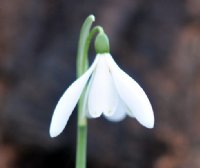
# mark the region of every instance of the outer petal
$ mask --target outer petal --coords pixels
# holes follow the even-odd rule
[[[94,75],[93,74],[95,73],[93,73],[90,79],[87,85],[87,88],[86,88],[83,100],[83,112],[85,113],[81,113],[84,115],[89,118],[93,118],[92,117],[89,112],[88,105],[88,100],[90,88],[94,77]]]
[[[50,127],[50,135],[51,137],[55,137],[61,133],[65,127],[71,114],[75,107],[87,82],[97,63],[98,59],[98,57],[97,56],[94,62],[90,68],[79,78],[69,86],[69,88],[65,91],[63,95],[58,102],[54,111]]]
[[[140,123],[148,128],[153,128],[154,124],[154,116],[151,104],[150,104],[149,100],[146,95],[142,88],[138,85],[138,83],[134,80],[127,74],[119,68],[117,64],[116,64],[111,56],[112,55],[107,54],[106,58],[110,68],[114,81],[116,87],[120,97],[128,107],[131,111],[135,117]]]
[[[98,117],[103,113],[107,116],[111,116],[114,112],[118,102],[117,93],[115,88],[114,83],[109,70],[109,69],[105,58],[103,54],[99,55],[99,61],[93,74],[90,88],[88,98],[88,107],[90,116],[94,118]]]

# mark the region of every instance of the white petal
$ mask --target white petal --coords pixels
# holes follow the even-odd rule
[[[153,128],[154,124],[154,116],[151,104],[150,103],[148,98],[143,90],[138,84],[135,80],[133,80],[130,76],[120,69],[111,56],[112,55],[107,54],[106,58],[110,68],[115,85],[117,89],[119,95],[124,102],[131,111],[133,115],[140,123],[148,128]]]
[[[126,114],[127,110],[128,110],[123,102],[119,102],[115,111],[113,115],[109,116],[105,116],[105,118],[109,120],[109,121],[116,122],[122,121],[126,116]]]
[[[93,74],[90,89],[89,87],[88,106],[89,112],[91,117],[95,118],[100,116],[103,112],[105,114],[103,115],[109,116],[113,114],[118,103],[117,94],[112,77],[111,76],[107,63],[104,56],[99,54],[99,60],[97,64],[96,68]]]
[[[87,82],[89,78],[95,67],[98,60],[98,58],[97,56],[94,62],[90,68],[79,78],[69,86],[69,87],[64,93],[58,102],[54,111],[51,122],[50,129],[50,135],[51,137],[55,137],[61,133],[65,127],[71,114],[75,107]]]
[[[89,80],[88,85],[87,83],[87,88],[86,88],[83,100],[83,112],[85,113],[81,113],[84,115],[89,118],[93,118],[92,117],[89,112],[88,105],[88,100],[90,88],[93,80],[94,75],[93,74]]]

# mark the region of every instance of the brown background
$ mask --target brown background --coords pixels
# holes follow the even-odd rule
[[[84,19],[91,13],[96,15],[96,24],[102,25],[110,37],[111,47],[111,52],[116,62],[142,86],[151,100],[155,114],[155,128],[150,130],[143,127],[133,119],[127,118],[119,123],[112,123],[102,118],[89,121],[88,150],[88,168],[189,168],[200,168],[200,162],[200,42],[200,0],[108,0],[78,0],[0,0],[0,168],[29,168],[74,167],[76,126],[76,112],[74,112],[63,134],[54,139],[50,138],[48,132],[51,117],[57,101],[63,92],[75,78],[75,62],[77,45],[80,27]],[[94,52],[91,46],[91,60],[94,59]]]

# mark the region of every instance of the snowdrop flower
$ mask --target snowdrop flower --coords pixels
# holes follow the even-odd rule
[[[122,70],[119,67],[115,62],[112,57],[109,53],[102,53],[97,55],[92,65],[83,75],[70,85],[68,89],[64,93],[60,99],[55,109],[52,119],[50,127],[50,136],[55,137],[61,133],[65,127],[71,114],[75,107],[84,89],[86,89],[84,100],[84,107],[85,111],[84,115],[90,118],[95,118],[99,117],[103,114],[108,120],[113,121],[119,121],[125,118],[126,115],[130,116],[135,118],[139,123],[148,128],[153,128],[154,124],[154,116],[153,112],[152,107],[145,93],[138,83]]]

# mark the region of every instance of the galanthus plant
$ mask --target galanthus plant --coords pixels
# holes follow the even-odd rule
[[[59,135],[65,127],[76,105],[79,100],[78,113],[77,147],[76,168],[86,168],[86,155],[87,133],[87,118],[95,118],[99,117],[103,114],[109,121],[117,122],[123,120],[127,115],[136,119],[139,123],[148,128],[153,128],[154,124],[154,116],[152,108],[148,98],[143,90],[136,81],[123,71],[116,63],[110,53],[109,42],[108,38],[101,26],[96,26],[91,31],[91,26],[95,16],[91,15],[85,20],[81,30],[78,50],[77,63],[77,80],[70,85],[58,102],[54,111],[50,127],[50,136],[55,137]],[[95,35],[97,34],[95,41],[95,49],[97,54],[91,66],[88,69],[88,51],[91,40]]]

